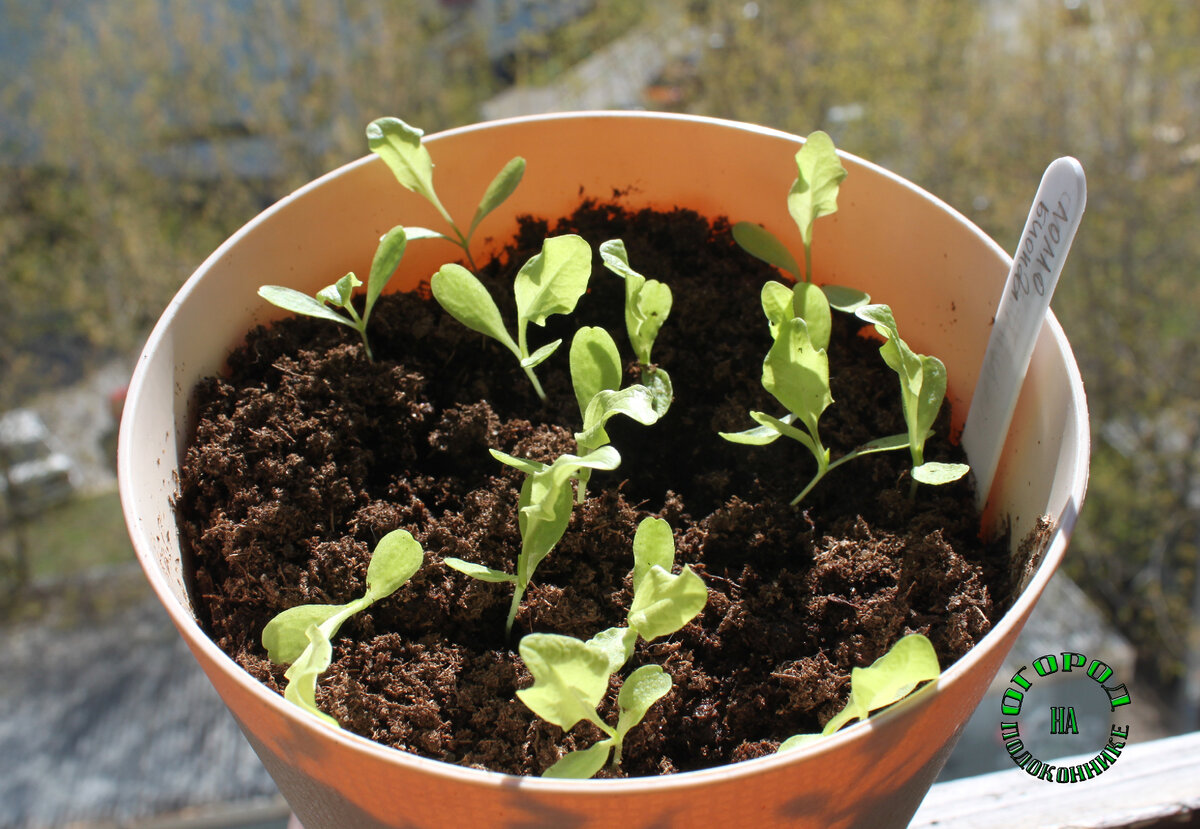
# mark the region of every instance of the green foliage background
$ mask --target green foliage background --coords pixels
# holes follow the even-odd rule
[[[1195,232],[1200,173],[1200,6],[1189,0],[830,0],[678,1],[654,4],[658,31],[697,33],[697,50],[667,65],[643,105],[756,122],[802,134],[825,128],[843,149],[880,163],[942,197],[1012,250],[1042,170],[1057,155],[1076,155],[1089,175],[1089,205],[1054,304],[1087,381],[1094,433],[1093,473],[1089,496],[1066,568],[1139,646],[1141,668],[1167,691],[1178,687],[1189,651],[1200,652],[1192,617],[1200,607],[1195,575],[1200,537],[1200,403],[1195,341],[1200,235]],[[71,352],[74,369],[89,356],[133,353],[186,275],[233,230],[278,197],[328,169],[366,153],[362,127],[373,117],[392,113],[432,131],[479,120],[481,104],[507,84],[545,84],[613,38],[648,25],[645,3],[595,0],[588,13],[547,36],[529,36],[502,59],[487,55],[488,34],[464,3],[290,0],[286,3],[203,3],[169,0],[61,4],[69,14],[32,13],[35,3],[0,0],[0,24],[38,46],[29,65],[0,79],[0,105],[39,136],[35,151],[0,146],[0,269],[9,311],[0,330],[0,409],[63,377],[58,351]]]

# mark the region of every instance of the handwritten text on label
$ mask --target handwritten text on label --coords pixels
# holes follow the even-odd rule
[[[1045,278],[1051,271],[1054,260],[1061,251],[1060,244],[1064,235],[1063,226],[1069,223],[1072,198],[1065,190],[1060,196],[1053,210],[1043,201],[1038,201],[1035,208],[1035,216],[1029,225],[1019,248],[1017,265],[1011,284],[1012,299],[1016,301],[1034,291],[1040,296],[1045,295]]]

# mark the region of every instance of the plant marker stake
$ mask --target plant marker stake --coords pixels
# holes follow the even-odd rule
[[[1075,158],[1063,157],[1051,162],[1043,175],[1028,216],[1001,297],[962,435],[962,443],[975,478],[977,506],[982,510],[987,502],[1023,380],[1042,324],[1086,204],[1086,180],[1082,166]]]

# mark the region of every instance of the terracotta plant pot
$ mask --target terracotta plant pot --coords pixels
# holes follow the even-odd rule
[[[371,156],[336,170],[284,199],[241,229],[203,264],[168,306],[142,353],[130,387],[120,436],[119,475],[123,506],[136,552],[167,611],[305,827],[347,827],[557,825],[586,826],[904,826],[913,815],[1063,555],[1087,484],[1089,437],[1084,391],[1070,348],[1052,315],[1043,324],[997,477],[988,516],[1011,522],[1014,548],[1044,514],[1056,525],[1049,543],[1025,563],[1019,598],[981,643],[929,685],[870,721],[854,725],[810,747],[718,768],[653,778],[571,781],[511,777],[419,758],[322,725],[247,674],[209,640],[195,621],[173,513],[179,459],[188,433],[190,391],[202,376],[214,374],[251,326],[282,314],[255,294],[267,280],[312,293],[346,270],[366,273],[379,236],[396,223],[439,226],[428,204],[399,187],[382,162]],[[793,175],[798,138],[765,128],[703,118],[616,112],[534,116],[452,130],[427,139],[439,169],[438,192],[452,215],[471,215],[483,184],[514,154],[527,157],[527,174],[514,196],[479,228],[476,258],[515,232],[518,213],[555,217],[575,209],[582,191],[602,198],[621,188],[630,207],[689,207],[705,215],[760,222],[785,240],[797,235],[782,198]],[[915,350],[939,355],[947,366],[956,430],[969,407],[992,317],[1011,260],[993,241],[943,202],[872,164],[848,156],[839,212],[823,221],[814,271],[830,282],[860,287],[894,308]],[[411,288],[456,254],[440,241],[412,245],[392,288]]]

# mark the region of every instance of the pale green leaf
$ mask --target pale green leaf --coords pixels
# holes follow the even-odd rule
[[[781,418],[753,410],[749,412],[750,417],[762,427],[766,427],[779,434],[793,439],[799,442],[815,454],[817,450],[810,436],[793,425],[796,419],[795,415],[790,413]]]
[[[508,573],[454,557],[446,557],[442,560],[446,566],[477,580],[493,583],[515,583],[516,576]]]
[[[923,436],[931,430],[943,403],[947,388],[947,374],[944,364],[936,357],[925,355],[918,355],[921,366],[921,376],[919,388],[911,391],[914,395],[916,411],[913,424],[911,428],[915,435]],[[922,437],[921,441],[922,447],[924,442]]]
[[[305,604],[292,607],[279,613],[266,624],[261,635],[261,641],[271,661],[276,664],[289,664],[295,662],[308,645],[307,631],[310,626],[322,624],[342,610],[346,605]]]
[[[442,239],[454,242],[455,241],[446,235],[428,228],[412,226],[407,226],[405,229],[407,241],[413,241],[435,239]]]
[[[625,280],[625,317],[628,335],[636,357],[642,365],[650,365],[652,346],[662,326],[670,314],[673,298],[669,286],[657,280],[647,279],[631,267],[623,241],[616,239],[602,243],[599,250],[603,262],[608,269]]]
[[[728,441],[736,444],[758,446],[769,445],[778,439],[782,434],[779,430],[769,425],[761,425],[750,429],[735,433],[725,432],[718,432],[719,436]],[[787,418],[795,418],[790,413]]]
[[[562,339],[559,338],[539,348],[527,357],[520,360],[520,366],[523,368],[535,368],[551,356],[558,348],[562,343]]]
[[[778,334],[763,363],[762,386],[805,424],[811,434],[816,435],[818,418],[832,402],[829,384],[828,358],[824,350],[814,348],[809,339],[806,323],[797,317],[780,325]]]
[[[593,449],[607,444],[609,439],[604,427],[611,418],[619,414],[626,416],[644,425],[651,425],[657,421],[659,416],[654,395],[647,387],[637,384],[616,391],[605,389],[597,392],[587,404],[583,419],[583,431],[574,434],[580,450]]]
[[[477,277],[464,267],[456,264],[445,264],[432,277],[430,282],[432,295],[448,313],[461,323],[472,330],[485,334],[500,342],[519,358],[521,356],[517,345],[506,330],[499,310],[487,289]]]
[[[517,577],[519,586],[528,584],[536,568],[562,536],[570,519],[573,497],[570,482],[583,469],[615,469],[620,463],[620,454],[612,446],[603,446],[583,457],[567,454],[561,456],[548,466],[528,476],[523,483],[519,500],[518,522],[522,540],[522,550],[518,557]]]
[[[830,306],[822,290],[810,282],[797,282],[793,288],[792,303],[792,316],[805,320],[808,336],[813,348],[820,350],[827,350],[831,334],[832,322]]]
[[[760,300],[762,308],[767,319],[772,339],[777,336],[779,326],[785,321],[794,317],[794,297],[793,290],[787,286],[775,281],[769,281],[763,284],[760,294]]]
[[[534,680],[532,687],[516,691],[517,697],[539,717],[568,731],[581,720],[596,721],[596,708],[607,690],[609,678],[609,661],[603,653],[572,637],[554,634],[534,633],[522,638],[517,649]]]
[[[406,229],[402,226],[395,226],[381,238],[374,255],[368,278],[364,313],[363,315],[364,323],[385,287],[397,269],[406,249],[407,237]]]
[[[634,671],[625,679],[618,696],[619,715],[617,727],[618,740],[622,738],[644,718],[650,707],[668,693],[672,687],[672,679],[660,666],[651,664],[640,667]]]
[[[971,470],[967,464],[955,463],[926,462],[912,468],[912,477],[920,483],[930,485],[941,485],[955,481],[961,478]]]
[[[261,286],[258,290],[259,296],[276,306],[293,313],[334,321],[351,327],[355,327],[352,321],[334,311],[317,299],[294,289],[282,286],[269,286]]]
[[[540,462],[516,457],[495,449],[489,448],[489,453],[497,460],[504,464],[530,475],[541,472],[548,468],[548,465]]]
[[[620,389],[622,377],[622,368],[618,349],[611,335],[605,329],[598,327],[586,326],[580,328],[573,337],[569,353],[570,374],[581,417],[585,414],[589,403],[600,391]]]
[[[369,148],[383,160],[398,181],[406,188],[420,195],[432,204],[445,218],[449,218],[436,195],[432,181],[434,164],[428,151],[422,143],[423,131],[407,124],[398,118],[388,117],[374,120],[366,128]]]
[[[737,222],[732,229],[732,235],[739,246],[755,257],[792,275],[798,281],[801,277],[800,268],[793,255],[777,237],[760,225],[748,222]]]
[[[607,761],[614,745],[613,740],[607,738],[586,749],[569,752],[542,773],[542,777],[562,779],[588,779],[595,775]]]
[[[821,739],[825,735],[819,734],[799,734],[788,738],[781,743],[776,752],[781,752],[794,749]]]
[[[656,564],[648,570],[633,597],[628,616],[629,623],[646,642],[669,635],[679,630],[698,615],[703,609],[707,601],[707,590],[702,579],[687,566],[678,574],[673,574]]]
[[[512,194],[522,179],[526,164],[524,159],[520,157],[514,157],[502,169],[491,182],[480,202],[467,234],[468,238],[472,236],[481,221]]]
[[[308,646],[285,673],[288,683],[284,691],[284,698],[297,705],[322,721],[335,727],[340,727],[336,720],[318,709],[315,697],[317,678],[330,666],[332,659],[332,647],[329,639],[317,625],[313,624],[307,628],[306,635]]]
[[[530,259],[520,270],[515,278],[514,289],[518,318],[522,322],[532,321],[541,327],[550,315],[571,313],[586,290],[591,270],[591,249],[587,242],[577,235],[571,234],[545,239],[541,252]]]
[[[369,601],[374,602],[389,596],[412,577],[423,563],[424,553],[421,546],[408,531],[398,529],[388,533],[380,539],[373,552],[368,567],[366,578],[366,597]]]
[[[845,708],[828,721],[822,733],[826,735],[832,734],[849,722],[858,719],[866,720],[871,712],[892,704],[905,697],[923,681],[936,679],[941,674],[937,656],[930,641],[924,635],[912,634],[903,637],[868,668],[852,668],[850,695]]]
[[[822,288],[831,307],[837,310],[847,313],[852,313],[871,302],[869,294],[857,289],[844,286],[832,285],[823,285]]]
[[[609,664],[609,674],[614,674],[621,669],[632,655],[636,644],[637,634],[633,629],[626,627],[611,627],[597,634],[586,642],[589,646],[605,654]]]
[[[674,399],[673,385],[669,373],[664,369],[658,367],[646,366],[642,369],[641,376],[642,384],[650,391],[652,406],[660,419],[668,412]]]
[[[675,549],[672,529],[667,521],[649,515],[641,521],[636,530],[632,546],[634,559],[632,582],[635,595],[648,570],[656,565],[669,572],[674,565]]]
[[[787,200],[789,212],[799,228],[805,246],[810,249],[812,242],[812,230],[816,219],[836,212],[839,187],[847,173],[841,163],[831,138],[821,130],[809,135],[804,145],[795,156],[798,176],[792,187]]]

